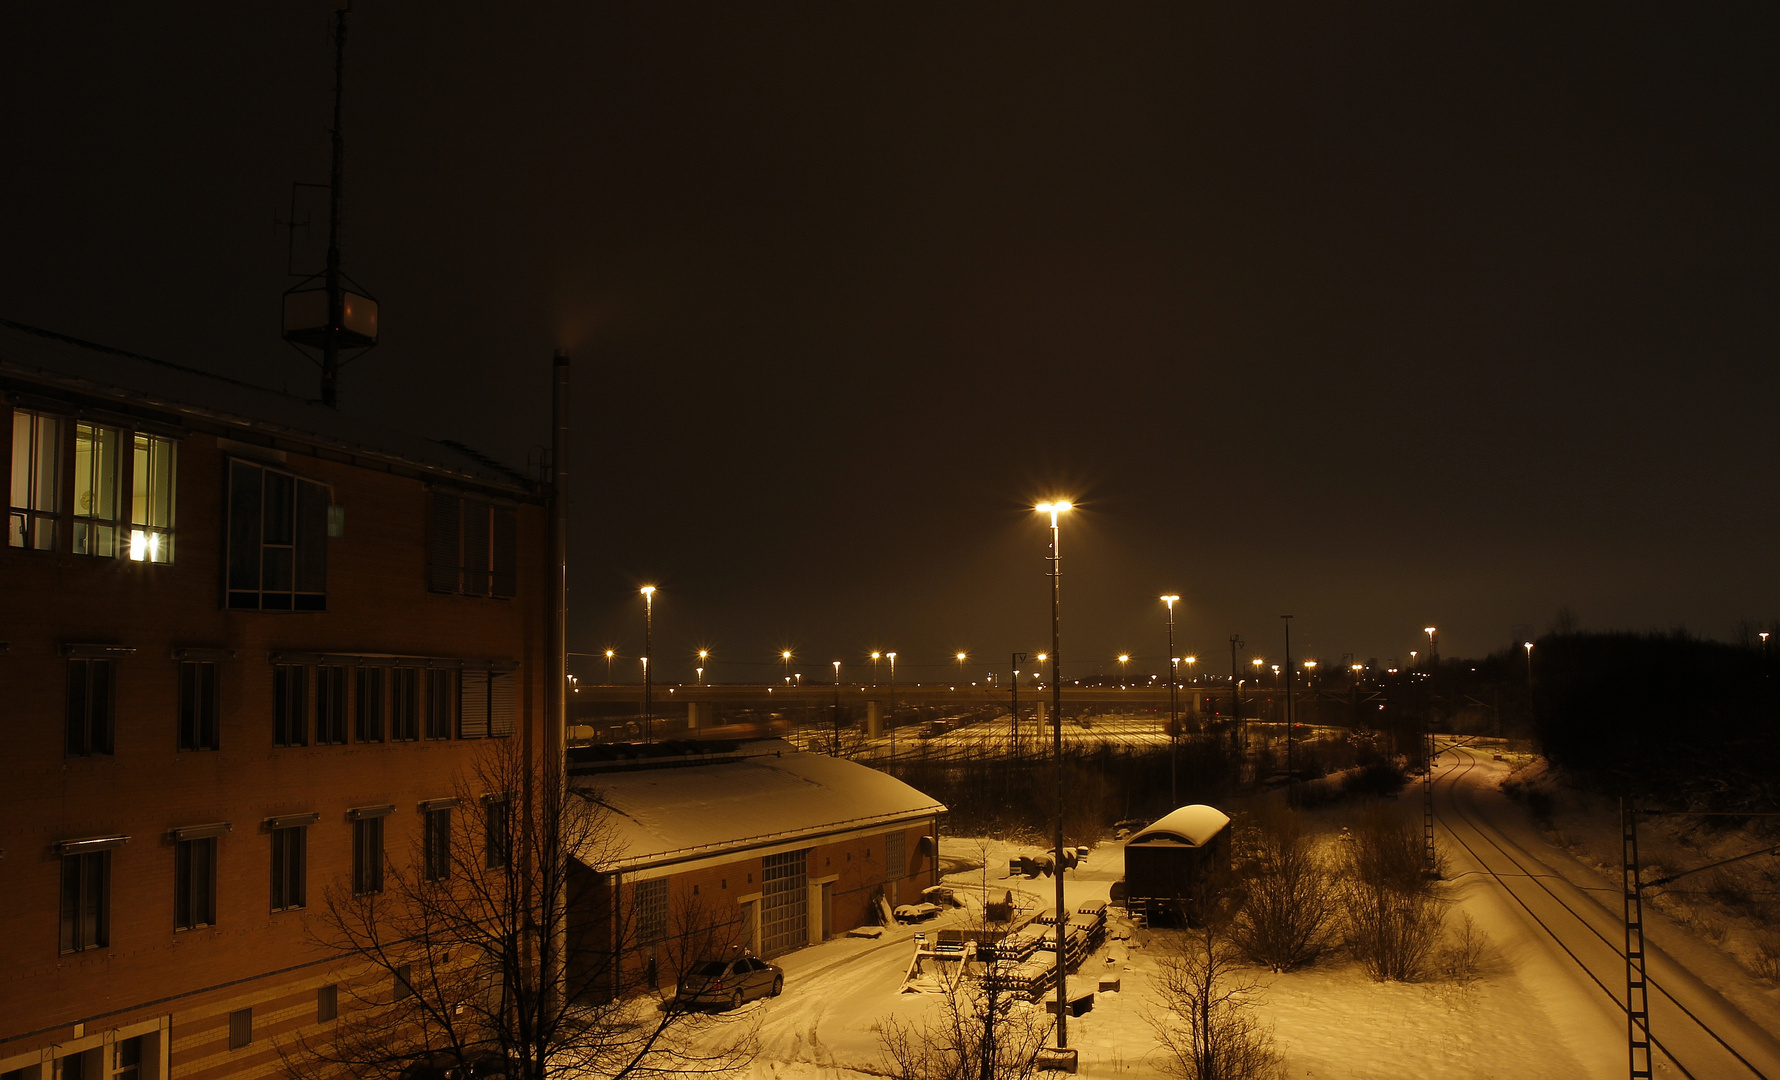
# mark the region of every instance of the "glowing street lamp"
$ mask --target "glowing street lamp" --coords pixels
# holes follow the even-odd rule
[[[1526,656],[1527,679],[1529,690],[1532,685],[1532,662],[1531,657],[1535,642],[1527,641],[1523,643]]]
[[[646,616],[645,631],[645,647],[642,659],[645,688],[644,706],[645,710],[645,744],[652,744],[652,673],[650,669],[650,655],[652,647],[652,600],[656,587],[652,585],[641,587],[640,591],[645,601]]]
[[[781,656],[784,666],[785,680],[788,684],[791,680],[791,674],[789,664],[793,655],[792,651],[787,649],[782,651]]]
[[[1197,661],[1197,656],[1190,655],[1183,658],[1189,669],[1188,674],[1188,681],[1191,682],[1196,679],[1193,668]]]
[[[612,671],[612,666],[615,654],[615,650],[608,648],[605,652],[605,657],[607,664],[607,677],[606,684],[611,685],[613,680]]]
[[[1121,689],[1126,684],[1128,665],[1130,658],[1129,654],[1121,654],[1116,658],[1121,665]]]
[[[1056,1031],[1058,1048],[1067,1048],[1067,1009],[1066,930],[1069,920],[1064,887],[1064,839],[1065,771],[1062,766],[1063,760],[1061,709],[1062,685],[1060,666],[1060,558],[1058,517],[1072,509],[1072,503],[1059,500],[1039,504],[1035,509],[1041,514],[1049,514],[1051,534],[1050,556],[1052,585],[1052,646],[1049,652],[1053,681],[1054,747],[1057,770],[1057,816],[1055,834],[1055,891],[1057,980],[1056,995]]]
[[[889,689],[890,703],[889,714],[886,721],[891,737],[891,758],[895,757],[896,750],[894,716],[896,704],[894,695],[896,652],[892,651],[884,653],[889,663]]]
[[[959,682],[961,686],[964,679],[964,664],[967,659],[967,654],[961,651],[955,654],[955,658],[959,665]]]
[[[699,684],[703,685],[703,674],[709,654],[707,650],[701,649],[698,654],[700,665],[697,670]]]
[[[876,688],[877,680],[878,663],[881,657],[881,652],[873,650],[870,655],[872,662],[872,686]]]

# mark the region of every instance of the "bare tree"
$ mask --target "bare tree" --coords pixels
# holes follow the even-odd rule
[[[302,1035],[280,1046],[288,1072],[302,1079],[395,1077],[419,1057],[445,1069],[502,1069],[515,1080],[548,1080],[567,1075],[616,1078],[721,1072],[737,1066],[751,1054],[752,1034],[743,1024],[726,1039],[698,1030],[717,1022],[654,994],[652,965],[638,961],[639,945],[667,943],[674,975],[721,940],[729,928],[684,904],[654,941],[640,942],[632,904],[618,904],[609,870],[622,854],[609,812],[587,793],[566,786],[559,770],[527,761],[517,740],[492,741],[444,805],[428,805],[428,826],[408,859],[386,858],[379,879],[330,884],[313,923],[317,941],[346,962],[337,1024],[319,1035]]]
[[[1174,946],[1161,954],[1158,981],[1163,1011],[1148,1017],[1166,1055],[1163,1068],[1184,1080],[1254,1080],[1278,1074],[1281,1059],[1274,1048],[1271,1031],[1262,1027],[1253,1014],[1260,983],[1240,971],[1241,950],[1228,934],[1227,925],[1221,919],[1209,919],[1179,935]]]
[[[1312,961],[1326,949],[1334,935],[1338,911],[1336,883],[1332,871],[1305,834],[1296,814],[1281,806],[1265,806],[1254,815],[1245,831],[1244,853],[1236,870],[1243,883],[1245,899],[1231,926],[1231,938],[1247,959],[1278,972]]]
[[[892,1017],[879,1032],[879,1042],[892,1074],[906,1080],[1026,1080],[1038,1071],[1037,1055],[1051,1025],[1042,1011],[1010,983],[1011,960],[1000,960],[992,941],[1006,928],[989,919],[988,845],[979,844],[982,875],[980,915],[970,936],[976,939],[981,978],[962,978],[947,990],[940,1020],[932,1023],[903,1022]]]

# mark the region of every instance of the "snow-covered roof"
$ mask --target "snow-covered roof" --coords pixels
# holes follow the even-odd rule
[[[745,744],[736,756],[704,764],[622,770],[574,776],[571,782],[578,788],[591,788],[613,813],[616,840],[624,853],[616,868],[630,868],[685,860],[728,850],[739,850],[945,812],[944,805],[899,780],[877,770],[842,759],[794,750],[780,740]]]
[[[131,353],[0,319],[0,377],[102,401],[119,410],[132,413],[157,412],[188,423],[209,423],[384,462],[469,483],[521,492],[531,489],[525,477],[461,445],[453,445],[385,427],[375,421],[326,407],[295,395],[187,366]]]
[[[1205,845],[1227,827],[1230,819],[1226,814],[1208,805],[1194,804],[1178,808],[1129,838],[1127,845],[1155,841],[1181,843],[1196,847]]]

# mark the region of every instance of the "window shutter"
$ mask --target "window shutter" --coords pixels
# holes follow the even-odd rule
[[[465,500],[463,508],[464,523],[463,538],[463,591],[467,596],[489,596],[490,562],[489,528],[491,506],[484,502]]]
[[[517,515],[514,509],[496,506],[493,510],[492,549],[492,596],[499,598],[512,598],[516,595],[517,559]]]
[[[459,546],[462,500],[456,496],[435,492],[431,498],[428,528],[428,589],[440,593],[455,593],[459,591]]]
[[[488,736],[489,720],[489,672],[477,670],[469,670],[461,672],[461,705],[460,738],[481,738]]]
[[[514,672],[497,672],[489,674],[489,735],[494,736],[509,736],[515,731],[517,678]]]

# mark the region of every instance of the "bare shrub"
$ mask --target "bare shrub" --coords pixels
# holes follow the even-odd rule
[[[1440,974],[1468,990],[1480,979],[1490,948],[1488,935],[1476,925],[1470,914],[1462,914],[1459,926],[1448,938],[1439,951],[1437,965]]]
[[[1434,892],[1433,883],[1425,874],[1422,830],[1393,808],[1380,805],[1364,811],[1349,839],[1341,898],[1349,950],[1375,980],[1416,981],[1428,976],[1443,927],[1445,902]]]
[[[1158,980],[1164,1012],[1147,1017],[1165,1052],[1164,1070],[1184,1080],[1258,1080],[1279,1075],[1282,1061],[1274,1046],[1271,1030],[1262,1027],[1253,1015],[1259,983],[1237,972],[1241,951],[1216,921],[1182,933],[1175,947],[1162,953]]]
[[[1283,808],[1270,807],[1254,816],[1248,834],[1245,856],[1237,870],[1242,879],[1246,896],[1229,932],[1232,941],[1246,959],[1280,972],[1315,960],[1329,945],[1337,913],[1337,893],[1333,872],[1304,833],[1298,816]]]
[[[878,1039],[890,1075],[905,1080],[1025,1080],[1038,1072],[1037,1052],[1044,1043],[1050,1024],[1045,1014],[1021,996],[1003,987],[992,971],[980,981],[964,980],[947,992],[941,1018],[931,1023],[905,1022],[891,1016],[879,1030]]]
[[[1780,932],[1763,930],[1757,933],[1755,939],[1756,951],[1752,967],[1756,974],[1763,978],[1780,982]]]

